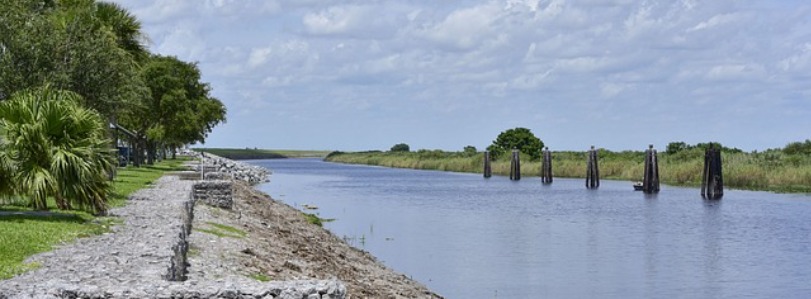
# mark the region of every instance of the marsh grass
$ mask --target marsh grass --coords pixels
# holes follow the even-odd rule
[[[26,263],[25,259],[35,254],[52,250],[55,246],[73,241],[78,238],[101,234],[110,231],[111,227],[120,224],[122,220],[111,217],[97,217],[83,211],[57,211],[54,199],[48,199],[47,204],[51,212],[33,211],[27,205],[27,201],[19,198],[0,200],[0,280],[7,279],[37,267],[36,263]],[[164,161],[153,166],[138,168],[131,167],[118,169],[117,176],[113,184],[113,194],[109,201],[110,206],[121,206],[125,204],[125,200],[132,192],[145,187],[167,172],[181,169],[183,159]]]
[[[725,186],[736,189],[757,190],[783,192],[811,192],[811,158],[807,155],[787,155],[775,149],[761,153],[726,152],[722,154]],[[483,166],[483,153],[473,154],[456,152],[424,151],[413,152],[368,152],[331,154],[325,159],[332,162],[374,165],[390,167],[477,173],[481,173]],[[702,174],[704,152],[700,149],[690,149],[671,155],[661,152],[659,154],[661,181],[666,184],[684,186],[699,186]],[[600,173],[602,178],[618,180],[641,181],[644,169],[644,152],[612,152],[600,149]],[[553,157],[553,172],[556,177],[573,178],[585,178],[586,166],[586,152],[554,152]],[[521,168],[522,176],[527,177],[540,176],[540,161],[530,161],[528,156],[521,154]],[[505,156],[493,161],[491,165],[494,175],[509,175],[510,162]]]

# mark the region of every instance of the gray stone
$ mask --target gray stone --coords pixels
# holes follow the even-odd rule
[[[205,173],[205,180],[223,180],[228,179],[231,177],[225,173],[221,172],[208,172],[210,173]]]
[[[192,193],[195,201],[199,201],[205,204],[224,209],[231,209],[233,206],[233,184],[231,181],[219,180],[213,181],[199,181],[194,184]]]
[[[203,165],[204,179],[209,180],[230,179],[244,181],[254,185],[268,181],[268,177],[270,173],[267,169],[260,167],[223,158],[218,156],[207,153],[203,155],[196,153],[192,155],[196,158],[197,162],[190,164],[199,172],[201,168],[200,163]],[[208,173],[216,173],[209,177]]]
[[[216,260],[205,260],[200,262],[210,264],[188,265],[189,238],[191,234],[195,208],[192,192],[193,181],[184,181],[175,176],[165,176],[156,182],[155,187],[138,191],[127,205],[110,211],[123,220],[123,224],[114,227],[112,233],[81,239],[52,251],[36,255],[26,261],[40,263],[40,268],[0,282],[0,299],[35,298],[170,298],[312,298],[314,290],[318,296],[325,287],[328,291],[323,296],[327,298],[346,298],[346,287],[337,280],[320,281],[258,282],[222,268],[218,271],[208,270],[193,281],[182,282],[187,278],[188,268],[218,269]]]

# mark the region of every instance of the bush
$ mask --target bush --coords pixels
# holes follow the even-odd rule
[[[792,142],[785,146],[783,152],[788,155],[795,155],[800,154],[811,155],[811,140],[806,140],[803,142]]]
[[[463,152],[464,153],[467,155],[474,155],[478,152],[476,148],[476,147],[469,145],[464,147]]]

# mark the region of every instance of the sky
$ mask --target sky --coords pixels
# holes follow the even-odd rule
[[[140,18],[152,52],[198,62],[204,79],[228,109],[227,122],[216,127],[205,142],[205,147],[341,150],[385,150],[397,143],[408,143],[412,149],[460,150],[469,144],[483,150],[500,132],[517,127],[528,128],[553,150],[586,150],[591,145],[612,150],[645,150],[650,143],[662,148],[674,141],[693,143],[714,141],[748,151],[774,148],[811,138],[811,1],[625,0],[355,0],[114,0]]]

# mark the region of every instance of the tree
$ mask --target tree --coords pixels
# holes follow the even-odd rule
[[[114,36],[119,47],[129,53],[135,61],[140,62],[145,61],[149,56],[149,52],[145,46],[148,40],[142,31],[140,21],[128,11],[116,3],[98,2],[95,5],[95,14],[97,18]]]
[[[139,50],[134,44],[143,39],[138,22],[122,8],[90,0],[52,1],[20,0],[9,0],[0,6],[0,62],[0,101],[19,91],[49,85],[57,89],[74,91],[82,96],[82,104],[101,113],[111,120],[118,109],[126,106],[143,92],[143,83],[137,75],[138,66],[134,58]]]
[[[690,149],[690,146],[688,145],[684,142],[672,142],[668,144],[666,148],[666,152],[668,155],[672,155],[682,151]]]
[[[392,152],[409,152],[410,150],[410,148],[408,144],[402,143],[400,143],[395,145],[389,150]]]
[[[463,153],[470,155],[473,155],[477,153],[477,150],[475,146],[470,145],[463,147]]]
[[[803,142],[792,142],[788,144],[784,147],[783,152],[788,155],[799,155],[797,154],[811,155],[811,140],[806,140]]]
[[[28,197],[35,209],[47,209],[47,198],[53,195],[59,209],[70,209],[75,206],[97,213],[104,213],[107,208],[106,204],[111,188],[111,184],[108,179],[108,173],[114,166],[114,160],[107,136],[107,127],[99,114],[93,111],[80,106],[81,97],[73,92],[56,90],[47,87],[16,93],[8,100],[0,104],[0,165],[11,171],[10,181],[15,186],[13,192]]]
[[[227,111],[224,105],[217,99],[210,95],[210,88],[208,84],[201,81],[201,72],[195,63],[183,62],[175,57],[155,55],[149,58],[141,71],[141,75],[148,89],[148,96],[143,98],[138,106],[122,116],[121,123],[137,132],[138,146],[148,151],[147,163],[151,164],[156,155],[158,149],[166,147],[176,148],[186,144],[204,141],[208,133],[218,124],[225,121]]]
[[[499,134],[498,136],[488,148],[488,149],[494,157],[498,157],[513,149],[517,149],[521,152],[530,156],[532,160],[536,160],[540,158],[541,152],[545,144],[528,129],[519,127],[519,128],[510,129]]]
[[[55,66],[54,51],[57,47],[58,41],[56,30],[45,14],[52,9],[46,9],[33,5],[33,1],[17,0],[9,0],[0,5],[0,100],[4,100],[11,96],[14,92],[34,86],[39,86],[48,80],[54,72]]]

